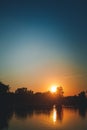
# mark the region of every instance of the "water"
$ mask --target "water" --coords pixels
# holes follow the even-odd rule
[[[50,109],[35,109],[26,110],[16,109],[15,111],[7,110],[8,109],[0,111],[0,130],[87,130],[87,111],[84,109],[78,109],[68,108],[56,109],[56,107],[54,107]]]

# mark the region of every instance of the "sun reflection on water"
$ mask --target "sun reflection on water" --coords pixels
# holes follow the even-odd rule
[[[53,106],[53,113],[52,118],[53,116],[53,122],[56,123],[57,119],[57,111],[55,106]]]

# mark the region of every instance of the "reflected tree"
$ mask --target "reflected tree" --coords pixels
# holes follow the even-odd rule
[[[5,110],[5,108],[1,109],[0,107],[0,130],[8,129],[9,125],[9,120],[11,120],[13,114],[13,110],[11,109],[6,108]]]
[[[59,109],[57,109],[57,118],[61,123],[63,119],[63,109],[61,108]]]
[[[26,119],[28,117],[26,116],[32,117],[33,116],[33,112],[34,112],[33,108],[31,109],[20,109],[16,108],[15,110],[15,114],[18,119]]]
[[[87,117],[86,116],[87,109],[83,107],[80,107],[79,110],[79,115],[83,118]]]

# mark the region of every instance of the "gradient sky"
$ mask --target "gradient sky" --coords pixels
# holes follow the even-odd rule
[[[10,85],[12,91],[19,87],[26,87],[35,91],[48,91],[52,85],[62,85],[64,89],[65,95],[76,94],[80,91],[87,89],[87,4],[86,0],[30,0],[0,0],[0,81]]]

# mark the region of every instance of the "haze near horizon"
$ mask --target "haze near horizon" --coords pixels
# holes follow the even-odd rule
[[[65,95],[73,95],[77,93],[82,90],[87,90],[87,57],[86,59],[87,53],[87,14],[87,1],[73,1],[65,0],[61,1],[53,0],[25,0],[21,0],[21,2],[18,0],[1,0],[0,3],[0,81],[10,85],[12,92],[19,87],[26,87],[29,89],[36,91],[48,91],[52,85],[62,86],[64,89]]]

